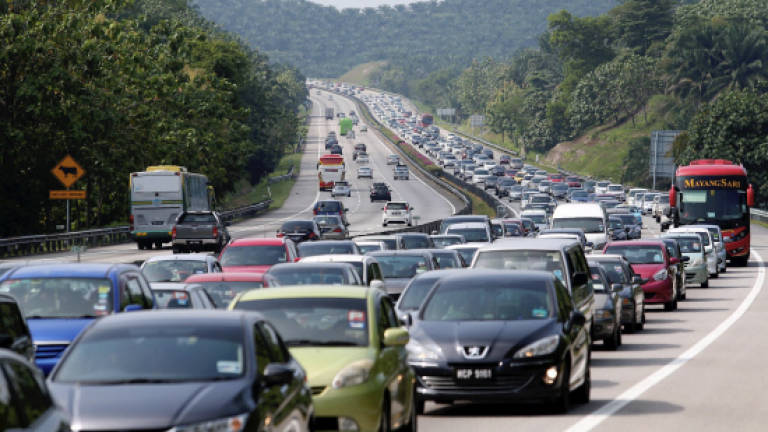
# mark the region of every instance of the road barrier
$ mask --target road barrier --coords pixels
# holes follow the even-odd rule
[[[752,219],[768,223],[768,211],[757,209],[752,208],[751,210],[750,208],[751,217]]]

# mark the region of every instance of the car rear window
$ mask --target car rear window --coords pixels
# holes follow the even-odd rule
[[[299,256],[304,257],[331,254],[356,254],[357,252],[352,244],[327,243],[321,242],[304,242],[297,245]]]
[[[605,250],[606,254],[622,255],[628,260],[630,264],[660,264],[664,263],[664,258],[662,248],[659,246],[609,246]]]
[[[392,210],[407,210],[408,206],[404,203],[396,203],[392,202],[394,203],[389,203],[385,206],[387,211]]]
[[[183,290],[156,290],[152,289],[158,308],[163,309],[189,309],[193,307],[189,294]]]
[[[188,213],[183,215],[180,219],[180,223],[216,223],[214,216],[211,214],[190,214]]]
[[[222,251],[221,262],[222,266],[243,266],[272,265],[282,262],[286,262],[287,254],[285,246],[281,245],[265,245],[261,246],[229,246]]]
[[[287,222],[282,225],[281,230],[283,232],[291,233],[294,232],[308,232],[313,230],[313,223],[310,221],[290,221],[292,222]]]
[[[340,211],[342,205],[338,202],[332,201],[320,201],[322,202],[318,202],[317,209],[320,211],[332,211],[336,212]]]

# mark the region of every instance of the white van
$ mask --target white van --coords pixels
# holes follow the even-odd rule
[[[648,192],[648,190],[644,188],[631,188],[627,194],[626,204],[639,207],[636,200],[635,199],[636,196],[644,196],[644,194]]]
[[[556,206],[552,219],[552,228],[579,228],[583,229],[588,242],[592,242],[594,250],[602,250],[610,238],[606,212],[604,208],[597,203],[567,203]]]

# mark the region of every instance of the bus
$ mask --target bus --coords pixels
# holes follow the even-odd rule
[[[424,128],[425,128],[432,125],[434,121],[433,116],[430,114],[423,114],[421,117],[420,126]]]
[[[318,164],[318,170],[319,190],[332,190],[336,181],[341,181],[345,179],[345,173],[346,169],[344,159],[342,155],[331,154],[327,154],[320,157]]]
[[[669,193],[671,222],[674,226],[698,224],[712,224],[720,226],[726,248],[727,256],[734,265],[745,266],[750,256],[750,209],[754,204],[754,190],[751,184],[748,184],[747,173],[743,166],[724,159],[702,159],[693,161],[689,165],[678,167]]]
[[[131,173],[129,178],[130,196],[130,214],[129,218],[131,238],[136,242],[139,249],[151,249],[153,245],[159,249],[163,244],[172,241],[171,232],[177,216],[183,211],[212,211],[215,199],[212,187],[205,175],[188,172],[185,167],[171,165],[149,166],[145,171]]]

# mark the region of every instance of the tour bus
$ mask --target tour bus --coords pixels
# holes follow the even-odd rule
[[[327,154],[320,157],[318,164],[318,173],[319,187],[320,191],[333,189],[334,185],[336,181],[341,181],[345,179],[345,173],[346,169],[344,159],[342,155],[331,154]]]
[[[754,189],[747,181],[747,173],[743,166],[724,159],[704,159],[692,161],[689,165],[678,167],[669,193],[671,222],[676,227],[681,225],[712,224],[720,226],[726,248],[727,256],[733,264],[741,266],[746,265],[750,254],[750,209],[754,204]],[[667,228],[668,224],[664,224],[661,229]]]
[[[131,238],[136,241],[139,249],[151,249],[153,243],[158,250],[164,243],[172,241],[171,232],[177,216],[183,211],[212,211],[214,198],[213,189],[205,175],[188,172],[184,166],[164,165],[162,166],[150,166],[145,171],[131,173],[129,179],[131,204],[129,220]]]
[[[423,114],[421,117],[420,126],[425,128],[432,125],[434,121],[432,115],[430,114]]]

